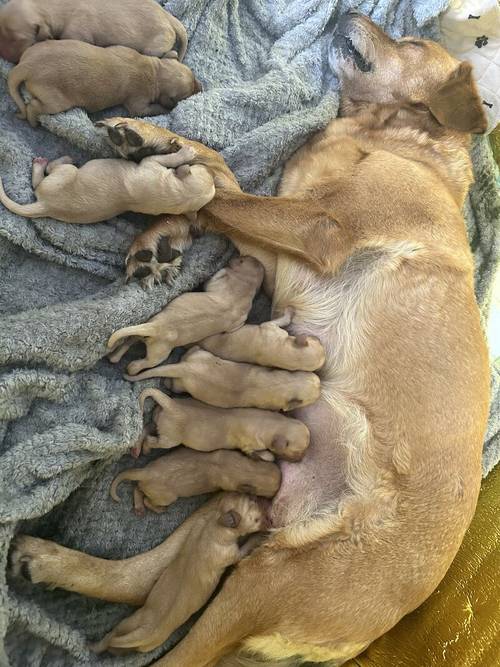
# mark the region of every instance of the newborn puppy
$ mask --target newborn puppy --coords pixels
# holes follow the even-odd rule
[[[173,16],[167,12],[154,0],[93,0],[11,0],[0,8],[0,56],[14,63],[18,62],[23,52],[34,43],[49,40],[73,39],[103,47],[117,45],[125,46],[147,55],[183,59],[187,46],[187,34],[183,25]]]
[[[199,342],[200,347],[223,359],[239,362],[243,362],[290,370],[315,371],[323,365],[325,358],[324,350],[319,340],[315,337],[302,335],[292,336],[281,328],[290,324],[292,320],[292,310],[288,309],[282,317],[259,325],[246,325],[234,332],[218,334],[207,338]]]
[[[262,456],[270,452],[288,461],[297,461],[301,460],[309,443],[309,432],[306,426],[298,420],[274,412],[248,408],[223,409],[209,406],[192,399],[173,399],[157,389],[150,388],[143,391],[140,396],[141,408],[147,398],[153,398],[160,407],[153,412],[153,420],[156,426],[157,437],[147,434],[141,444],[143,453],[149,453],[151,449],[158,448],[169,449],[182,444],[192,449],[205,452],[221,449],[239,449],[249,456],[260,452]],[[139,455],[141,447],[132,454]]]
[[[162,644],[171,634],[208,601],[226,568],[238,562],[247,553],[246,545],[240,548],[237,541],[243,536],[266,529],[266,518],[260,506],[254,499],[238,494],[222,494],[207,503],[187,520],[190,528],[175,556],[154,585],[143,607],[121,622],[97,644],[90,648],[99,653],[116,648],[148,652]],[[181,527],[186,531],[186,523]]]
[[[37,203],[19,204],[7,197],[0,178],[0,201],[10,210],[19,215],[32,218],[49,217],[68,223],[93,223],[107,220],[127,211],[156,215],[163,213],[183,213],[197,211],[212,199],[215,193],[213,179],[208,169],[201,165],[186,166],[196,158],[196,150],[186,145],[175,153],[145,157],[139,164],[122,159],[97,159],[88,161],[80,169],[70,163],[70,157],[50,162],[43,158],[35,158],[33,165],[33,182]]]
[[[146,355],[144,359],[131,362],[128,367],[128,373],[134,374],[145,368],[150,368],[167,359],[174,347],[189,345],[215,333],[234,330],[242,326],[245,322],[254,297],[262,282],[264,271],[262,265],[252,257],[237,257],[230,261],[229,265],[218,272],[204,284],[204,292],[189,293],[183,294],[175,299],[149,321],[143,324],[127,327],[116,331],[108,340],[108,347],[113,348],[110,357],[111,362],[117,362],[138,339],[146,344]]]
[[[318,376],[310,372],[277,370],[241,363],[237,363],[220,359],[212,354],[195,346],[184,355],[180,363],[160,366],[134,376],[125,375],[130,382],[156,377],[172,378],[172,391],[190,393],[193,397],[210,405],[223,408],[248,407],[287,411],[313,403],[320,397],[320,381]]]
[[[159,58],[142,55],[127,47],[115,46],[104,48],[73,40],[50,41],[32,45],[23,55],[19,64],[10,71],[8,79],[9,91],[20,111],[19,116],[27,119],[33,127],[37,126],[40,114],[55,114],[77,106],[93,113],[122,103],[133,116],[153,115],[163,113],[173,108],[177,102],[199,91],[199,85],[190,69],[176,60]],[[32,98],[28,103],[24,102],[19,90],[23,83]]]
[[[220,450],[207,453],[198,452],[180,446],[174,451],[159,458],[142,468],[129,469],[119,473],[112,483],[110,491],[111,496],[116,502],[120,500],[117,491],[121,481],[130,480],[138,482],[134,489],[134,506],[136,514],[143,515],[145,507],[156,512],[161,512],[179,498],[185,498],[221,490],[228,491],[237,491],[270,498],[279,490],[281,475],[279,467],[273,463],[251,459],[236,451]]]

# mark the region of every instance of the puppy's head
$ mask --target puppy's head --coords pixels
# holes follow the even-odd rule
[[[160,105],[169,110],[174,108],[178,102],[191,96],[201,91],[201,86],[190,68],[174,59],[167,58],[163,58],[160,63],[158,78],[159,90],[159,97],[158,101]]]
[[[235,535],[241,536],[260,531],[265,530],[268,525],[265,512],[256,498],[246,495],[235,493],[226,493],[221,496],[218,508],[217,524],[234,531]]]
[[[338,22],[330,53],[330,64],[340,77],[343,96],[353,102],[389,104],[424,105],[441,125],[460,131],[479,133],[485,131],[487,124],[485,113],[473,79],[471,66],[467,63],[460,63],[450,55],[438,44],[429,40],[410,38],[393,40],[368,18],[355,12],[347,12]]]
[[[0,9],[0,57],[16,64],[25,50],[38,41],[43,41],[51,38],[50,28],[42,18],[33,13],[35,5],[30,5],[30,10],[21,3],[9,2]]]
[[[249,256],[239,256],[232,259],[227,267],[229,272],[239,277],[246,282],[254,284],[258,287],[262,281],[264,276],[264,269],[261,263],[253,257]]]

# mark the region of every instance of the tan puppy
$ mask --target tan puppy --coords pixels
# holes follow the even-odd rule
[[[247,496],[236,494],[223,494],[207,503],[198,513],[197,521],[191,521],[190,529],[175,557],[164,570],[151,590],[143,607],[120,623],[97,644],[91,648],[98,653],[115,648],[148,652],[160,645],[184,622],[207,602],[217,585],[225,569],[239,561],[246,552],[238,544],[240,537],[265,529],[266,521],[262,510],[255,501]]]
[[[176,60],[142,55],[127,47],[117,46],[104,48],[73,40],[49,41],[31,46],[23,55],[19,64],[10,71],[8,79],[8,89],[19,109],[19,117],[27,119],[33,127],[37,126],[40,114],[55,114],[77,106],[93,113],[120,104],[124,105],[132,116],[140,116],[160,114],[172,109],[177,102],[192,95],[201,89],[190,69]],[[19,90],[22,83],[32,98],[25,104]]]
[[[182,60],[187,49],[187,32],[182,24],[153,0],[106,0],[102,2],[98,0],[11,0],[0,8],[0,56],[14,63],[18,62],[23,52],[34,43],[47,40],[73,39],[103,47],[117,45],[126,46],[146,55],[176,57]]]
[[[62,164],[59,159],[51,163],[43,158],[35,158],[33,165],[33,182],[37,203],[19,204],[7,197],[0,178],[0,201],[10,210],[19,215],[32,218],[49,217],[65,222],[86,224],[107,220],[127,211],[132,211],[155,215],[164,212],[180,213],[197,211],[213,197],[215,190],[212,176],[204,166],[198,165],[186,166],[195,159],[196,152],[190,147],[184,147],[175,153],[146,157],[138,164],[120,159],[98,159],[89,161],[79,168],[70,163],[69,157]]]
[[[309,444],[309,433],[307,427],[300,421],[274,412],[248,408],[222,409],[208,406],[192,399],[173,399],[157,389],[146,389],[139,395],[142,408],[147,398],[152,398],[160,405],[153,413],[153,420],[156,426],[157,436],[146,434],[140,446],[132,453],[139,456],[141,449],[146,454],[156,448],[169,449],[182,444],[189,448],[203,452],[213,451],[219,449],[238,449],[248,455],[257,455],[261,457],[270,452],[285,460],[296,461],[301,459]]]
[[[223,359],[239,362],[243,362],[290,370],[314,371],[321,368],[325,360],[325,353],[319,340],[315,337],[302,335],[293,337],[280,327],[288,326],[292,320],[292,310],[288,308],[286,313],[280,318],[257,325],[246,325],[233,332],[214,335],[199,342],[200,347]]]
[[[251,308],[253,299],[262,282],[264,270],[261,264],[252,257],[238,257],[231,260],[228,266],[218,272],[205,283],[203,292],[185,293],[176,298],[150,320],[143,324],[123,328],[115,332],[108,341],[108,346],[112,351],[109,358],[113,362],[119,361],[132,345],[139,341],[146,344],[146,355],[144,359],[131,362],[128,367],[128,373],[133,374],[156,365],[167,359],[174,348],[191,344],[210,334],[238,329],[243,325]]]
[[[314,403],[320,396],[320,381],[318,376],[310,372],[278,370],[223,360],[196,346],[186,352],[179,363],[160,366],[133,376],[125,375],[126,379],[136,381],[156,377],[172,378],[171,389],[176,392],[188,392],[195,398],[215,407],[226,408],[248,407],[261,408],[267,410],[282,410],[287,411]]]
[[[418,39],[392,40],[367,18],[351,12],[338,22],[332,51],[342,88],[342,115],[298,151],[285,168],[279,198],[253,197],[234,190],[219,190],[197,219],[206,228],[225,230],[243,253],[253,249],[266,268],[265,284],[273,296],[276,315],[294,307],[293,334],[318,335],[326,352],[320,401],[298,413],[311,432],[311,442],[302,461],[293,465],[282,462],[281,489],[272,502],[273,531],[267,542],[238,565],[188,635],[157,663],[157,667],[213,667],[227,655],[229,665],[236,664],[235,650],[248,651],[286,667],[305,661],[345,663],[424,601],[438,585],[457,552],[475,509],[481,478],[481,457],[488,415],[490,378],[488,356],[474,294],[473,264],[461,211],[472,177],[469,133],[486,130],[484,111],[468,63],[459,63],[434,42]],[[112,572],[105,561],[90,567],[86,555],[66,552],[56,545],[30,541],[15,552],[37,580],[84,592],[101,584],[113,595],[106,578],[129,577],[140,569],[138,564]],[[175,134],[139,121],[127,121],[126,130],[135,132],[135,145],[121,143],[120,154],[162,149]],[[211,166],[218,160],[215,151],[198,149]],[[124,129],[123,119],[110,119],[108,125]],[[220,172],[228,169],[219,157]]]
[[[253,460],[236,451],[220,450],[206,453],[198,452],[180,446],[174,451],[159,458],[142,468],[128,469],[118,474],[111,485],[110,494],[115,501],[120,502],[117,490],[123,480],[132,480],[139,483],[134,488],[134,506],[136,514],[143,515],[146,508],[156,512],[161,512],[178,499],[219,491],[237,491],[270,498],[274,496],[279,488],[281,476],[278,465],[270,462]]]

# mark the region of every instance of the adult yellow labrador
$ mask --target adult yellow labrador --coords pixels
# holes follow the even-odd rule
[[[204,160],[225,184],[198,217],[202,226],[226,232],[246,254],[255,254],[266,267],[266,286],[273,295],[274,315],[294,307],[293,333],[318,336],[326,351],[320,400],[296,413],[311,430],[311,443],[301,463],[281,463],[283,482],[272,506],[273,534],[236,568],[184,640],[155,664],[162,667],[214,667],[222,659],[235,666],[234,652],[245,651],[290,665],[303,660],[340,664],[354,656],[429,596],[443,577],[457,551],[474,512],[481,479],[481,452],[488,412],[489,392],[488,356],[473,292],[473,266],[461,211],[472,176],[468,151],[469,133],[485,131],[485,119],[468,64],[460,64],[435,43],[418,39],[392,40],[366,18],[351,12],[340,21],[334,38],[335,65],[342,82],[341,116],[299,150],[287,164],[278,198],[259,198],[241,193],[219,155],[198,146]],[[113,565],[46,542],[23,538],[14,555],[23,559],[32,579],[111,599],[118,597]],[[171,140],[172,133],[140,122],[115,119],[110,123],[156,151]],[[160,562],[144,576],[139,557],[121,568],[120,575],[140,600],[150,589]],[[168,234],[168,220],[138,238],[133,248],[148,248],[152,238]]]

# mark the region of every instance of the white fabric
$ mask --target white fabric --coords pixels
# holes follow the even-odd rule
[[[500,121],[500,5],[497,0],[451,0],[448,10],[440,16],[443,44],[451,54],[461,60],[467,60],[473,65],[475,76],[489,121],[488,131],[492,131]]]

